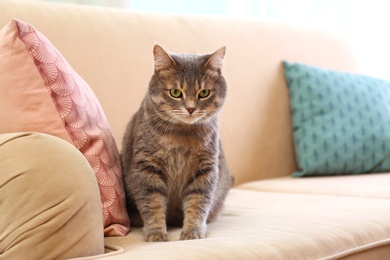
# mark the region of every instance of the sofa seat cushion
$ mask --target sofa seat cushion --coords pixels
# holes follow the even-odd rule
[[[257,181],[255,181],[240,185],[238,188],[243,189],[262,191],[294,193],[323,194],[342,196],[349,196],[373,198],[377,198],[390,199],[390,173],[376,173],[374,174],[348,175],[338,176],[309,177],[303,178],[284,177]]]
[[[322,259],[332,259],[345,256],[356,257],[373,257],[365,259],[382,259],[389,256],[380,249],[390,250],[390,201],[385,199],[330,196],[311,194],[282,193],[245,190],[234,188],[228,194],[224,209],[216,222],[209,224],[206,239],[199,240],[179,241],[181,228],[168,229],[171,242],[159,243],[144,243],[141,228],[132,228],[131,232],[125,237],[105,237],[105,244],[124,248],[124,253],[115,256],[111,259]]]

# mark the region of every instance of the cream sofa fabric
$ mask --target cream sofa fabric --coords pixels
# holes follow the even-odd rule
[[[247,190],[233,189],[230,193],[226,202],[224,210],[218,221],[209,225],[207,239],[191,241],[179,241],[180,229],[173,229],[169,230],[173,242],[165,243],[147,243],[142,241],[142,230],[135,227],[127,237],[113,237],[105,239],[106,246],[117,250],[109,259],[150,259],[154,258],[165,259],[181,259],[185,257],[191,259],[316,259],[322,258],[334,259],[345,254],[349,256],[360,256],[364,259],[381,259],[381,249],[385,257],[388,252],[389,248],[385,246],[390,242],[388,238],[389,230],[385,228],[390,215],[387,209],[390,205],[388,200],[367,198],[355,198],[347,196],[330,196],[299,194],[292,194],[281,192],[260,192]],[[49,259],[53,249],[60,250],[64,242],[60,243],[51,236],[48,241],[56,244],[48,245],[40,244],[41,248],[45,249],[44,255]],[[65,235],[77,240],[77,233]],[[60,238],[62,233],[55,232]],[[119,254],[125,250],[126,254]],[[85,225],[84,221],[79,228]],[[97,211],[94,216],[99,216]],[[59,221],[59,216],[54,220]],[[95,238],[100,237],[95,233]]]
[[[106,254],[96,257],[107,259],[311,259],[388,259],[390,252],[390,203],[387,189],[389,181],[389,174],[316,178],[293,179],[289,176],[296,168],[287,89],[281,64],[282,60],[297,61],[334,69],[355,72],[359,70],[356,55],[348,37],[327,30],[263,20],[219,17],[163,15],[137,13],[114,9],[0,0],[0,26],[5,26],[12,17],[29,22],[48,37],[75,69],[90,85],[99,99],[111,125],[114,136],[119,147],[125,127],[132,114],[136,111],[145,93],[149,79],[153,71],[152,47],[156,42],[173,52],[211,52],[222,46],[228,47],[223,71],[228,83],[228,98],[222,113],[222,137],[229,165],[238,182],[228,195],[223,212],[217,221],[209,225],[206,240],[178,241],[180,229],[169,229],[171,243],[143,243],[141,229],[133,228],[127,236],[105,238]],[[48,252],[55,249],[47,246]]]
[[[152,49],[154,44],[158,43],[168,50],[174,52],[186,52],[205,53],[212,52],[223,46],[228,47],[223,69],[228,85],[228,97],[221,115],[222,134],[225,152],[232,171],[236,176],[236,184],[259,179],[288,175],[295,170],[296,166],[294,157],[288,96],[281,63],[283,59],[291,61],[299,61],[330,68],[352,71],[358,70],[354,49],[350,47],[349,39],[325,30],[317,30],[307,26],[296,26],[275,22],[250,19],[231,19],[223,17],[160,15],[137,13],[114,9],[77,7],[71,5],[47,4],[43,5],[39,2],[25,2],[0,0],[0,26],[3,27],[13,17],[29,22],[47,36],[73,67],[87,82],[93,89],[102,105],[112,129],[115,138],[119,146],[126,126],[132,114],[137,110],[146,91],[149,80],[153,72],[153,62]]]
[[[249,182],[238,186],[238,188],[243,189],[274,192],[303,193],[310,194],[335,195],[340,196],[346,196],[370,198],[390,199],[390,174],[386,173],[380,173],[376,174],[366,174],[350,176],[328,176],[312,178],[294,178],[289,176],[264,180]]]
[[[228,196],[223,213],[216,222],[208,225],[207,239],[195,241],[179,241],[180,229],[169,230],[172,242],[166,243],[148,244],[142,241],[142,230],[134,228],[126,238],[105,238],[106,245],[118,245],[126,250],[126,254],[116,256],[111,259],[244,259],[336,259],[344,255],[358,257],[362,259],[387,259],[390,248],[389,228],[388,222],[390,215],[389,209],[390,204],[389,200],[365,198],[355,198],[340,196],[329,196],[285,193],[281,192],[267,192],[233,189]],[[376,251],[382,246],[386,247],[385,254]],[[372,258],[365,258],[369,256],[376,256]]]
[[[61,139],[49,135],[34,133],[12,133],[0,135],[0,260],[27,259],[65,259],[77,256],[84,256],[100,254],[104,252],[101,206],[98,187],[91,167],[76,148]]]

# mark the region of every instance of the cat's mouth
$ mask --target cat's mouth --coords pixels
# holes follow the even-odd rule
[[[185,111],[180,110],[180,112],[176,111],[175,115],[175,119],[176,119],[183,123],[188,124],[192,124],[196,123],[206,115],[206,113],[201,111],[197,110],[191,112]]]
[[[189,115],[179,116],[176,118],[178,119],[182,122],[188,124],[193,124],[200,120],[200,118],[203,116],[200,116],[188,114]]]

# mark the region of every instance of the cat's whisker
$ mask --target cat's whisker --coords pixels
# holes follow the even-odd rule
[[[165,129],[163,134],[163,138],[166,140],[164,141],[168,140],[169,136],[170,135],[172,130],[174,126],[175,116],[171,116],[167,122],[167,125]]]
[[[222,116],[218,119],[220,119],[220,125],[223,130],[222,132],[230,135],[234,133],[234,128],[242,128],[241,126],[236,123],[231,119],[228,117]]]
[[[167,124],[164,128],[162,132],[163,132],[162,138],[166,140],[167,139],[172,127],[172,125],[175,120],[175,115],[171,115],[173,116],[168,117],[168,119],[162,119],[161,117],[157,116],[156,117],[161,120],[154,126],[152,134],[155,134],[156,132],[164,123]]]
[[[152,129],[151,135],[155,135],[156,132],[159,128],[164,122],[165,121],[161,119],[156,117],[156,119],[160,119],[160,121],[158,121],[158,123],[153,127],[153,131]]]

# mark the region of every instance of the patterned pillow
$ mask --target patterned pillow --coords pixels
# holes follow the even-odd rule
[[[126,211],[121,169],[118,150],[110,131],[106,117],[96,97],[88,85],[72,68],[65,59],[46,37],[29,24],[18,20],[13,20],[0,31],[0,133],[28,131],[42,132],[59,137],[73,144],[85,156],[94,170],[100,190],[104,220],[105,236],[119,236],[127,234],[129,230],[129,219]]]
[[[352,174],[390,171],[390,82],[366,76],[329,70],[297,63],[284,62],[285,75],[289,88],[293,125],[293,131],[299,171],[294,173],[293,176]]]

